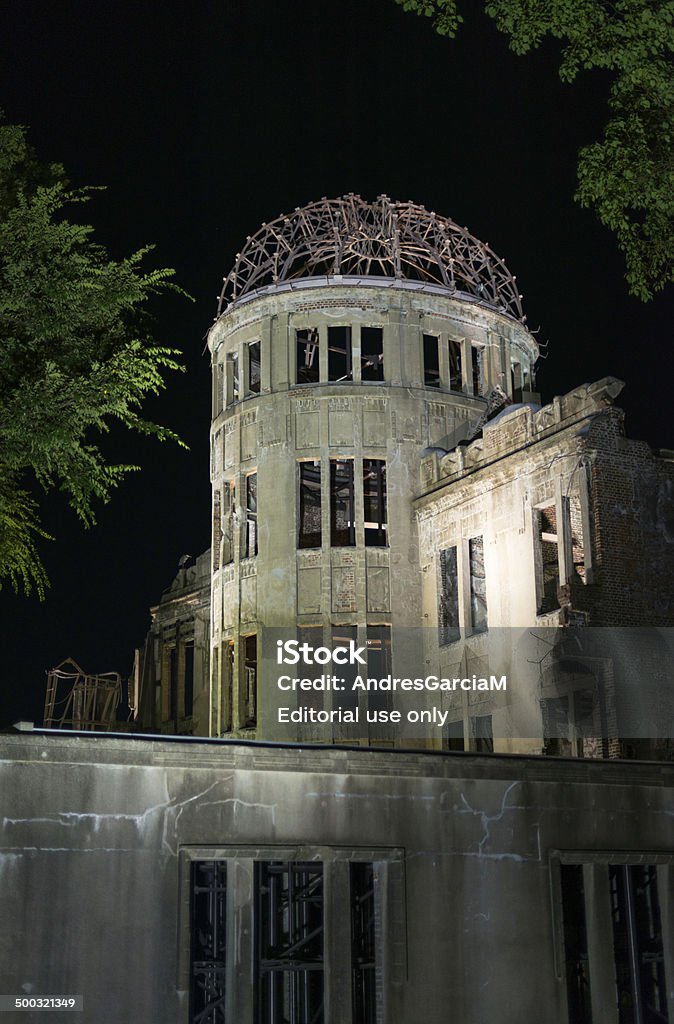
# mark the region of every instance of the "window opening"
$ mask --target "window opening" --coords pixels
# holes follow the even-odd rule
[[[484,350],[480,347],[475,345],[471,345],[471,358],[472,378],[473,394],[477,396],[482,394],[483,369],[483,362]]]
[[[169,719],[176,720],[178,708],[178,687],[177,664],[177,655],[176,646],[169,647],[168,666],[169,708]]]
[[[542,583],[539,603],[538,614],[543,614],[560,607],[557,594],[559,583],[559,570],[557,518],[556,506],[552,505],[538,510],[538,541],[540,548],[542,568]]]
[[[391,627],[387,625],[368,625],[366,631],[367,661],[367,671],[368,677],[381,679],[391,674],[392,669],[391,660]],[[368,710],[390,710],[392,706],[392,695],[390,690],[367,690]]]
[[[224,376],[224,368],[221,362],[217,362],[214,367],[214,397],[213,405],[215,417],[222,412],[223,406]]]
[[[473,633],[477,633],[487,631],[487,617],[486,576],[485,573],[483,536],[470,538],[469,545],[471,619]]]
[[[580,500],[577,495],[571,495],[568,500],[569,515],[571,538],[572,564],[572,580],[584,584],[588,581],[586,572],[582,514]]]
[[[387,546],[387,506],[386,483],[386,461],[377,459],[363,459],[364,524],[365,546]]]
[[[257,634],[245,636],[244,641],[244,727],[251,727],[256,725],[257,717]]]
[[[222,564],[228,564],[232,562],[234,557],[234,524],[235,502],[235,489],[233,481],[232,483],[225,483],[223,493],[222,524]]]
[[[234,639],[230,639],[223,644],[222,653],[221,705],[220,714],[220,733],[224,733],[231,728],[232,720],[233,688],[235,651]],[[216,678],[213,692],[217,694],[217,678]],[[219,653],[217,647],[214,652],[217,657]]]
[[[384,381],[383,331],[382,327],[371,327],[363,326],[361,330],[361,381]]]
[[[227,868],[226,861],[204,861],[193,861],[191,867],[191,966],[190,989],[190,1020],[195,1024],[225,1024],[226,944],[226,922]]]
[[[331,524],[331,546],[355,546],[354,481],[354,469],[353,460],[344,460],[332,459],[330,463],[330,502]]]
[[[258,1009],[255,1019],[262,1024],[322,1024],[324,1017],[324,905],[323,864],[319,862],[302,863],[273,861],[255,863],[256,888],[257,986]]]
[[[350,326],[329,326],[328,331],[328,381],[338,382],[352,380],[352,342]]]
[[[221,494],[220,490],[215,490],[213,497],[212,545],[213,570],[217,570],[220,566],[220,551],[221,545],[222,523]]]
[[[319,383],[319,333],[317,328],[296,330],[296,380],[297,384]]]
[[[439,607],[438,612],[439,634],[439,643],[442,647],[460,639],[458,592],[457,546],[452,547],[439,552]]]
[[[465,751],[464,730],[464,724],[462,719],[457,721],[447,723],[445,733],[443,737],[443,749],[450,751]]]
[[[257,474],[253,473],[246,477],[246,557],[252,557],[258,555],[257,511]]]
[[[248,390],[250,393],[259,394],[261,386],[261,348],[259,340],[248,344]]]
[[[352,862],[350,866],[352,998],[353,1021],[359,1024],[376,1024],[376,940],[375,917],[374,864],[366,862]]]
[[[449,367],[450,380],[449,385],[452,390],[462,390],[463,386],[463,381],[461,363],[461,343],[455,340],[449,338],[448,343]]]
[[[440,383],[438,337],[433,335],[423,334],[423,341],[424,384],[428,387],[440,388]]]
[[[299,466],[299,521],[298,548],[321,548],[322,537],[321,518],[321,465],[319,460],[312,461],[300,461]]]
[[[228,400],[228,405],[238,401],[240,396],[239,383],[239,360],[238,353],[230,353],[227,358]]]
[[[512,399],[513,403],[521,403],[523,386],[522,381],[522,368],[520,362],[513,362],[511,365],[511,381]]]
[[[193,712],[194,678],[194,642],[189,642],[184,647],[184,716],[191,716]]]
[[[479,753],[492,753],[494,748],[493,740],[492,715],[483,715],[481,716],[475,716],[470,719],[474,750]]]

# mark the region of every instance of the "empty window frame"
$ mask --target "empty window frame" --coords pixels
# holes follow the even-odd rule
[[[558,589],[560,580],[559,573],[559,542],[556,506],[553,504],[536,510],[537,516],[537,541],[539,546],[540,568],[540,581],[538,599],[538,614],[544,614],[553,610],[559,608]]]
[[[571,495],[568,499],[568,508],[570,535],[571,558],[572,562],[571,569],[571,582],[587,584],[587,575],[585,559],[585,546],[583,526],[583,519],[580,499],[578,495]]]
[[[234,687],[235,645],[233,638],[224,642],[222,646],[222,677],[220,681],[220,712],[219,731],[221,735],[232,728],[232,714],[234,701],[233,694]],[[218,694],[217,675],[214,681],[213,693]],[[219,652],[216,647],[213,653],[217,656]]]
[[[214,364],[213,371],[213,411],[215,417],[222,412],[223,407],[224,381],[225,377],[223,363],[218,361]]]
[[[225,1012],[227,905],[227,861],[208,860],[191,862],[190,922],[191,958],[190,985],[190,1022],[209,1024],[226,1021]]]
[[[245,727],[252,727],[256,725],[257,719],[257,634],[242,637],[242,644],[244,656],[243,671],[243,709],[242,720]]]
[[[222,542],[222,556],[221,561],[223,565],[231,563],[234,558],[234,524],[235,502],[235,486],[233,482],[225,483],[222,494],[222,518],[221,522]]]
[[[361,381],[384,381],[383,329],[379,327],[362,326],[361,331]]]
[[[227,372],[226,376],[227,398],[227,405],[233,404],[239,400],[240,396],[239,371],[239,360],[238,353],[234,352],[227,355]]]
[[[443,736],[443,749],[450,751],[465,751],[464,728],[463,718],[456,721],[447,723]]]
[[[482,535],[469,540],[470,595],[471,615],[471,628],[473,633],[478,633],[486,631],[488,626],[487,611],[486,579],[484,557],[484,545]]]
[[[523,381],[522,367],[520,363],[516,361],[511,361],[511,390],[513,403],[522,403]]]
[[[257,506],[257,474],[253,473],[246,477],[246,515],[245,526],[246,530],[245,541],[245,557],[255,557],[258,553],[258,529]]]
[[[248,344],[248,392],[252,394],[259,394],[261,389],[261,346],[258,340]]]
[[[174,722],[177,720],[178,710],[178,662],[176,645],[172,645],[168,650],[166,659],[167,677],[166,683],[168,690],[168,719]]]
[[[366,631],[367,665],[367,674],[369,678],[383,679],[390,675],[392,670],[391,647],[391,625],[368,625]],[[392,706],[392,696],[390,690],[377,690],[367,690],[368,710],[390,710]],[[390,729],[386,726],[370,726],[371,735],[378,736],[390,733]],[[384,733],[379,732],[383,729]]]
[[[298,526],[298,548],[320,548],[322,541],[321,518],[322,514],[321,495],[321,460],[299,461],[299,503]]]
[[[574,690],[561,696],[541,699],[545,753],[554,756],[583,756],[585,752],[585,740],[589,740],[600,732],[601,724],[596,719],[598,713],[596,689],[588,688]]]
[[[457,546],[439,551],[439,595],[438,610],[439,644],[443,646],[452,643],[460,638],[459,616],[459,600]]]
[[[354,485],[354,465],[353,460],[343,459],[330,459],[330,504],[331,546],[355,546],[355,508]]]
[[[328,326],[328,380],[334,382],[351,381],[353,377],[352,356],[352,334],[350,326]]]
[[[184,714],[187,718],[192,715],[193,711],[194,687],[194,662],[195,650],[194,641],[184,644]]]
[[[323,1020],[324,986],[324,875],[322,862],[272,862],[255,863],[255,927],[257,939],[257,1010],[255,1018],[261,1024],[320,1024]]]
[[[319,382],[319,333],[317,328],[296,329],[296,384],[311,384]]]
[[[424,385],[427,387],[439,388],[441,383],[440,378],[439,355],[439,339],[436,335],[423,334],[423,355]]]
[[[221,494],[220,490],[215,490],[213,496],[212,531],[212,558],[213,570],[219,569],[221,562],[222,517],[222,507]]]
[[[492,715],[482,715],[470,717],[470,730],[473,750],[478,753],[492,753],[494,749],[492,719]]]
[[[448,342],[449,378],[449,385],[450,389],[458,391],[463,389],[462,359],[460,342],[450,338]]]
[[[387,547],[387,505],[386,482],[386,461],[377,459],[363,459],[364,530],[365,546]]]
[[[485,350],[480,346],[471,344],[471,363],[472,385],[473,394],[479,397],[483,392],[483,382],[484,378],[483,369],[483,363],[485,354]]]

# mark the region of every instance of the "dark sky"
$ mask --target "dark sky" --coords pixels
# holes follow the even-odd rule
[[[88,671],[128,670],[149,624],[148,608],[171,581],[182,553],[199,554],[209,543],[208,435],[210,411],[209,364],[202,352],[223,278],[244,240],[263,222],[317,198],[353,192],[415,201],[456,220],[493,247],[519,279],[530,326],[549,342],[549,357],[538,366],[544,401],[581,383],[612,373],[628,383],[622,398],[629,434],[661,447],[674,446],[671,416],[672,290],[647,306],[627,296],[622,259],[611,235],[573,201],[577,149],[597,137],[605,117],[609,79],[590,73],[570,87],[559,82],[557,45],[517,58],[474,0],[464,0],[465,25],[454,42],[435,36],[429,21],[406,14],[390,0],[345,0],[331,5],[308,0],[197,0],[187,3],[116,0],[115,4],[36,0],[3,5],[0,15],[0,103],[9,122],[24,123],[41,158],[63,162],[73,184],[109,186],[77,214],[95,225],[97,239],[119,258],[146,243],[155,242],[154,266],[173,266],[194,304],[170,295],[155,306],[158,339],[183,349],[187,373],[171,380],[168,391],[148,407],[151,415],[180,432],[191,451],[113,433],[107,445],[112,457],[144,466],[120,487],[92,530],[84,531],[57,494],[43,501],[45,525],[57,539],[42,546],[52,585],[44,602],[0,592],[3,644],[1,726],[21,716],[41,720],[46,670],[71,655]]]

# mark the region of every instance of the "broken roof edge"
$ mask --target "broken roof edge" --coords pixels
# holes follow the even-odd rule
[[[624,382],[615,377],[607,376],[595,382],[581,385],[541,407],[528,403],[508,407],[498,416],[484,424],[481,436],[465,444],[460,443],[441,457],[436,453],[429,453],[421,462],[421,492],[414,501],[417,513],[444,488],[540,442],[550,439],[556,434],[603,412],[612,406],[625,386]],[[497,435],[502,435],[505,442],[500,449],[496,442]],[[511,432],[518,435],[506,440]]]

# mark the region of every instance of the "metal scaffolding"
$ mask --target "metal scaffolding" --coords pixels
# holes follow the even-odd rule
[[[122,696],[122,685],[119,673],[111,672],[98,675],[90,675],[84,672],[74,660],[69,658],[48,672],[44,714],[44,728],[109,731],[116,727],[116,712]]]

